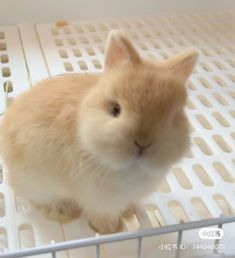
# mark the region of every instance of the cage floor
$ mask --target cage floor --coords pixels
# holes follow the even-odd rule
[[[158,227],[171,224],[208,218],[217,217],[222,214],[229,216],[235,214],[235,54],[235,15],[228,13],[192,15],[185,16],[128,18],[65,22],[61,21],[56,23],[32,25],[28,24],[4,27],[0,27],[0,96],[0,113],[3,113],[10,101],[41,79],[63,73],[80,72],[101,72],[103,67],[103,55],[105,41],[109,30],[119,28],[127,30],[130,37],[143,56],[161,59],[167,58],[171,54],[193,45],[201,52],[199,64],[188,83],[189,96],[186,110],[191,122],[193,144],[190,152],[185,159],[175,166],[163,182],[160,188],[149,197],[132,220],[124,221],[125,230],[130,231],[152,227]],[[82,218],[69,224],[62,225],[46,219],[26,201],[14,195],[7,185],[5,178],[6,170],[3,163],[1,167],[0,188],[0,251],[12,250],[68,240],[83,238],[96,235]],[[160,243],[175,243],[177,234],[168,234],[163,237],[151,238],[143,241],[143,257],[173,257],[174,250],[161,250]],[[136,243],[132,241],[117,243],[102,246],[101,252],[102,258],[119,257],[131,257],[135,253]],[[226,233],[220,244],[224,245],[222,252],[234,252],[235,232],[235,225],[224,227]],[[95,248],[90,248],[76,250],[59,253],[58,257],[65,258],[87,258],[95,257]],[[198,229],[184,233],[183,242],[188,243],[205,243],[198,237]],[[185,258],[212,252],[206,248],[202,250],[190,250],[190,255],[185,253]]]

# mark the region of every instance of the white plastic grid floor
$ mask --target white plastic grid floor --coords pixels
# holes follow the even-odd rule
[[[197,67],[188,84],[189,97],[186,111],[190,119],[192,127],[192,149],[185,159],[174,167],[159,189],[149,197],[146,203],[131,221],[125,221],[125,226],[128,231],[151,227],[157,227],[184,221],[192,221],[207,218],[217,217],[223,214],[227,216],[235,214],[235,51],[235,15],[228,13],[214,14],[167,17],[130,18],[67,22],[62,22],[47,24],[40,24],[34,27],[29,25],[6,27],[0,27],[0,63],[2,74],[0,78],[1,85],[0,92],[0,113],[4,111],[5,96],[4,83],[8,80],[12,81],[13,91],[8,96],[13,97],[29,87],[33,83],[42,78],[68,72],[101,72],[103,65],[103,54],[105,41],[109,30],[119,28],[125,29],[143,56],[162,59],[189,46],[193,45],[201,51],[200,60]],[[46,220],[36,210],[32,210],[26,201],[15,197],[7,185],[3,168],[3,179],[0,185],[0,250],[7,249],[11,250],[49,243],[53,240],[57,242],[91,236],[95,234],[88,226],[83,218],[69,224],[63,225]],[[161,253],[158,247],[162,243],[175,243],[176,234],[169,234],[163,237],[144,241],[143,246],[144,257],[172,257],[172,251]],[[136,247],[136,243],[130,241],[125,243],[118,243],[102,247],[102,257],[130,257]],[[82,249],[59,253],[59,257],[83,258],[95,256],[95,248]],[[226,252],[232,251],[235,239],[235,226],[228,225],[224,227],[226,233],[221,242],[226,248]],[[184,235],[183,242],[190,243],[199,243],[203,241],[198,238],[198,230],[188,232]],[[189,250],[192,256],[207,253],[211,250]]]
[[[0,32],[0,70],[1,68],[0,77],[1,84],[0,95],[0,114],[4,113],[5,105],[5,95],[4,88],[6,88],[6,84],[8,80],[9,87],[8,94],[9,98],[19,94],[28,89],[29,85],[28,80],[28,75],[22,49],[20,38],[17,27],[15,26],[7,26],[5,27],[1,27]],[[14,92],[12,91],[14,88]]]

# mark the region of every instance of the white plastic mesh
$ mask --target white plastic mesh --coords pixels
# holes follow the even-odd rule
[[[0,93],[0,115],[4,112],[6,105],[5,99],[6,95],[7,87],[8,89],[8,97],[9,99],[25,91],[29,87],[27,70],[26,67],[19,35],[16,26],[7,26],[5,27],[1,27],[0,32],[0,80],[1,84]]]
[[[222,214],[229,216],[235,214],[235,200],[234,196],[235,182],[235,58],[235,16],[229,13],[214,14],[168,17],[152,17],[111,19],[87,21],[74,21],[65,26],[59,26],[64,23],[38,24],[36,30],[42,52],[36,54],[43,57],[48,75],[54,75],[73,72],[101,72],[103,68],[103,54],[105,41],[109,30],[120,28],[127,30],[130,37],[143,56],[162,59],[189,46],[194,45],[201,53],[199,63],[188,84],[189,97],[186,110],[192,126],[192,149],[185,159],[174,167],[161,186],[146,202],[146,206],[130,221],[124,221],[125,226],[128,231],[149,227],[157,227],[181,221],[189,221],[220,216]],[[25,201],[17,198],[15,208],[12,194],[3,179],[0,197],[0,250],[6,248],[14,249],[49,243],[51,240],[60,241],[87,237],[95,234],[82,219],[66,225],[61,225],[46,220],[36,211],[30,209]],[[24,49],[27,60],[23,60],[17,33],[14,34],[16,53],[9,47],[6,53],[1,48],[1,44],[5,39],[1,39],[1,32],[8,36],[8,29],[0,28],[0,55],[7,53],[12,63],[10,67],[12,80],[21,80],[22,91],[28,87],[25,65],[33,60],[34,55],[28,53],[28,48]],[[118,243],[102,247],[102,257],[129,257],[136,251],[136,244],[132,241],[125,243]],[[168,243],[175,242],[175,234],[155,239],[144,240],[144,255],[160,255],[159,244],[163,242]],[[61,253],[61,257],[92,257],[96,254],[94,247],[82,250],[77,250]],[[226,246],[226,250],[233,249],[233,243],[231,239],[235,237],[235,227],[225,227],[227,233],[222,241]],[[192,231],[185,234],[183,241],[188,242],[201,242],[196,231]],[[210,252],[210,250],[190,250],[191,254]],[[29,75],[35,74],[34,67],[28,66]],[[5,80],[3,70],[0,80],[2,85]],[[23,45],[27,43],[27,38],[24,30]],[[18,83],[11,94],[17,95]],[[8,204],[4,206],[4,198],[8,200]],[[1,69],[6,66],[0,62]],[[20,64],[21,69],[17,68],[16,64]],[[163,257],[168,257],[165,252]]]

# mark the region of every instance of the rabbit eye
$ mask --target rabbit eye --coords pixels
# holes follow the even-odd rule
[[[116,104],[113,105],[112,110],[112,114],[114,117],[118,117],[119,116],[121,112],[121,108],[120,105],[116,103]]]

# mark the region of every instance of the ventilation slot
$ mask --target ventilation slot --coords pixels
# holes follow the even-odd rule
[[[139,42],[139,48],[140,48],[145,51],[149,50],[148,49],[148,48],[145,44],[141,42],[140,44]]]
[[[86,64],[87,63],[83,61],[79,61],[78,63],[81,70],[88,70],[88,68]]]
[[[4,54],[0,56],[1,63],[4,64],[9,62],[9,60],[8,55]]]
[[[169,57],[167,53],[163,52],[160,53],[163,58],[164,59],[168,59],[168,57]]]
[[[203,115],[196,115],[196,117],[200,124],[206,129],[210,129],[210,131],[213,127],[212,126],[208,121]]]
[[[235,132],[234,132],[232,133],[231,134],[232,139],[233,138],[234,141],[235,139]]]
[[[108,31],[108,27],[104,24],[100,24],[99,26],[102,31]]]
[[[228,183],[235,183],[235,179],[230,173],[224,166],[222,163],[218,162],[213,162],[213,166],[224,181]]]
[[[0,184],[3,183],[3,168],[1,164],[0,165]]]
[[[227,60],[230,65],[234,68],[235,68],[235,60],[229,59]]]
[[[2,76],[5,77],[10,77],[11,76],[11,72],[9,68],[8,67],[4,67],[3,69],[2,67]]]
[[[208,89],[212,88],[212,86],[207,80],[203,78],[199,78],[199,81],[203,87]]]
[[[72,46],[77,44],[75,40],[76,39],[71,38],[67,38],[67,41],[69,45],[73,45]]]
[[[8,243],[7,232],[5,228],[0,227],[0,253],[2,253],[8,251]]]
[[[66,50],[61,50],[63,49],[59,50],[60,57],[63,58],[68,58],[68,54],[67,54]]]
[[[5,43],[0,43],[0,51],[6,51],[7,49],[7,47]]]
[[[3,193],[0,193],[0,216],[1,218],[5,216],[5,211],[6,213],[5,208],[5,199]]]
[[[187,84],[187,85],[190,89],[194,91],[198,89],[197,88],[190,80]]]
[[[63,46],[63,43],[61,39],[55,39],[54,41],[56,46]]]
[[[95,52],[93,48],[86,48],[86,52],[87,50],[88,55],[93,56],[95,56]]]
[[[235,119],[235,111],[231,111],[229,112],[234,119]]]
[[[223,215],[226,216],[231,216],[235,213],[232,210],[232,209],[227,201],[224,197],[223,195],[219,194],[215,194],[213,197],[213,198],[220,209]]]
[[[96,30],[94,26],[92,25],[87,25],[87,28],[89,32],[95,32]]]
[[[84,31],[81,26],[76,26],[78,27],[75,27],[77,33],[82,34]]]
[[[0,32],[0,37],[1,41],[3,39],[5,39],[5,33],[4,32]]]
[[[202,53],[207,57],[211,57],[212,55],[209,50],[205,49],[202,49]]]
[[[212,72],[212,70],[209,66],[209,65],[205,63],[201,63],[201,67],[205,70],[204,71],[208,72]]]
[[[216,49],[215,47],[215,52],[219,55],[224,55],[225,53],[223,49],[217,47]]]
[[[189,109],[193,109],[191,110],[196,109],[196,107],[190,99],[187,99],[187,108]]]
[[[66,71],[68,72],[72,72],[74,70],[72,64],[69,62],[65,62],[64,65]]]
[[[235,92],[229,92],[229,94],[235,101]]]
[[[159,209],[156,205],[148,205],[146,208],[146,212],[149,219],[151,223],[154,228],[156,227],[165,226],[166,224],[161,213]]]
[[[136,230],[140,229],[140,225],[138,220],[136,216],[137,215],[133,215],[131,218],[125,219],[124,218],[123,222],[125,225],[128,231],[136,231]]]
[[[155,42],[153,44],[154,48],[159,49],[161,49],[161,45],[159,43]]]
[[[51,34],[54,35],[59,35],[59,33],[57,29],[56,28],[52,28],[51,30]]]
[[[173,174],[174,174],[178,182],[184,189],[188,190],[192,189],[192,185],[188,178],[187,178],[185,174],[181,168],[174,168],[173,170]]]
[[[191,151],[193,150],[188,150],[188,151],[185,156],[190,159],[192,159],[194,156],[193,152]]]
[[[206,143],[202,138],[197,137],[195,138],[194,139],[194,140],[197,145],[204,154],[208,155],[212,155],[213,153],[212,151]]]
[[[214,184],[212,180],[207,173],[204,168],[200,165],[195,165],[194,164],[193,169],[200,180],[205,186],[213,186]]]
[[[193,197],[191,200],[193,206],[196,211],[201,219],[207,219],[212,218],[212,216],[208,209],[204,203],[201,199],[197,197]]]
[[[27,224],[22,224],[18,229],[20,245],[20,249],[31,248],[35,246],[35,242],[33,229],[31,225]]]
[[[214,80],[216,81],[218,85],[222,87],[226,87],[227,85],[224,80],[223,81],[220,77],[214,76]]]
[[[79,57],[83,56],[82,55],[79,49],[74,49],[73,50],[72,49],[74,56]]]
[[[102,66],[98,59],[95,59],[92,61],[95,68],[98,69],[102,69]]]
[[[167,179],[163,179],[161,182],[161,185],[159,186],[159,190],[164,193],[168,193],[171,192],[171,189],[167,181],[165,180]]]
[[[213,94],[213,95],[218,102],[219,103],[222,105],[228,105],[228,103],[224,98],[224,97],[218,94]]]
[[[81,36],[80,39],[83,44],[89,44],[89,41],[87,37],[83,36]]]
[[[101,43],[102,41],[100,37],[95,35],[94,37],[93,35],[93,39],[95,43]]]
[[[71,34],[71,31],[69,27],[63,27],[63,30],[64,34],[68,34],[67,35]]]
[[[172,213],[178,222],[179,223],[180,221],[187,222],[189,221],[189,219],[186,214],[184,210],[180,204],[179,202],[175,201],[170,201],[168,205]]]
[[[213,136],[213,138],[222,151],[226,152],[227,153],[231,153],[233,151],[231,147],[230,148],[230,144],[229,146],[222,137],[218,135],[214,135],[216,136]]]
[[[31,210],[30,204],[29,201],[17,196],[15,198],[16,209],[17,213],[22,214],[28,214]]]
[[[222,63],[218,61],[214,61],[213,63],[215,64],[218,69],[222,70],[226,70],[226,69]]]
[[[235,49],[233,47],[229,46],[226,47],[226,48],[230,53],[235,54]]]
[[[229,79],[234,83],[235,83],[235,76],[231,75],[228,75]]]
[[[210,101],[204,96],[200,95],[197,96],[197,97],[203,106],[208,107],[212,107],[212,105]]]
[[[132,31],[131,34],[132,38],[137,39],[139,38],[138,34],[134,31]]]
[[[221,126],[226,127],[230,127],[230,123],[219,113],[217,112],[215,112],[212,114]]]

